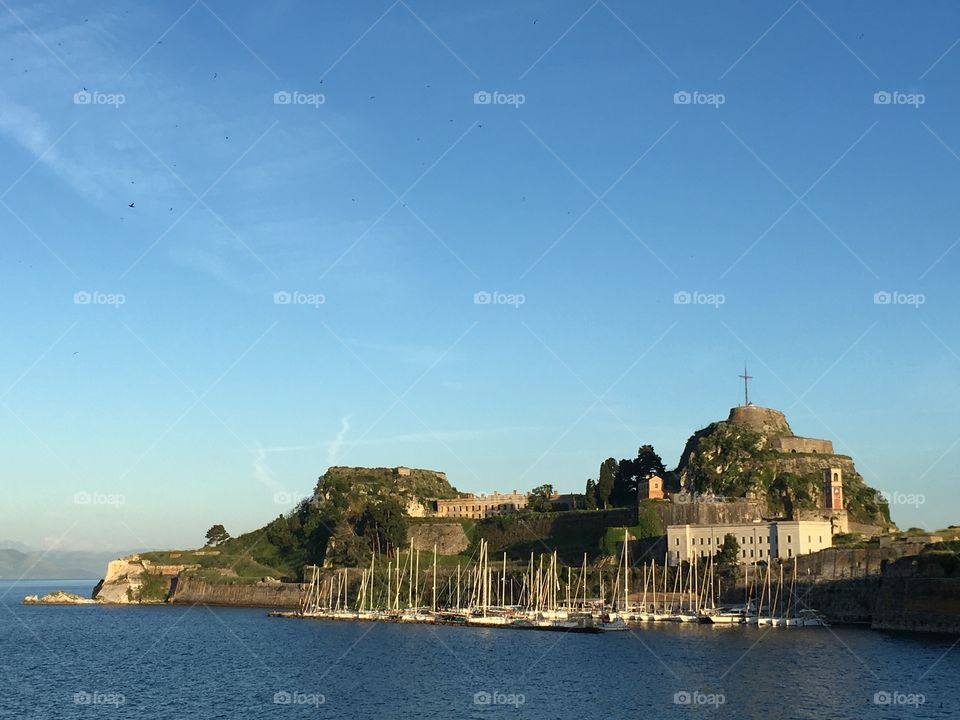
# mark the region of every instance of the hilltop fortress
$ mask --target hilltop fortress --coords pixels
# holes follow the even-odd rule
[[[727,420],[714,422],[689,437],[674,474],[674,488],[682,493],[759,500],[765,517],[777,517],[792,520],[822,520],[831,522],[834,533],[855,532],[874,535],[891,526],[887,506],[878,492],[866,485],[849,456],[836,453],[831,440],[798,436],[792,430],[783,411],[748,404],[731,408]]]
[[[830,440],[801,437],[794,435],[783,412],[774,409],[761,407],[752,404],[731,408],[727,423],[748,428],[766,438],[771,449],[785,453],[804,453],[828,455],[834,455],[833,444]]]

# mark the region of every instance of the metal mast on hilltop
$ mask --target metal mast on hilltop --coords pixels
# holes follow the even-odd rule
[[[743,374],[738,376],[743,379],[744,383],[744,405],[746,406],[750,405],[749,397],[748,392],[748,381],[754,378],[748,374],[746,365],[745,364]]]

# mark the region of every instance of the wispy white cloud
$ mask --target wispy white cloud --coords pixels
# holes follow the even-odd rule
[[[281,490],[282,486],[275,478],[267,462],[268,455],[271,451],[258,445],[255,452],[253,463],[253,476],[255,480],[271,490],[276,491]]]
[[[329,466],[335,465],[340,451],[344,443],[344,439],[347,433],[350,429],[349,416],[345,416],[340,420],[341,427],[334,440],[328,445],[327,460]]]

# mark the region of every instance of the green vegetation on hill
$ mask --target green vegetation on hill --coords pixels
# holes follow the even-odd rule
[[[202,551],[143,553],[143,558],[159,564],[200,565],[187,573],[215,582],[252,582],[267,576],[277,578],[301,578],[304,565],[331,563],[338,566],[367,565],[372,553],[387,554],[406,545],[408,519],[405,512],[412,502],[424,504],[432,498],[453,498],[461,495],[442,475],[429,470],[384,468],[358,468],[332,467],[319,479],[313,495],[303,500],[291,511],[276,518],[262,528],[231,538],[221,525],[212,526],[207,538],[209,547]]]
[[[764,501],[770,514],[792,516],[794,511],[819,507],[822,500],[822,472],[826,459],[821,455],[802,453],[783,453],[770,449],[764,436],[748,427],[727,422],[717,422],[693,435],[678,471],[688,488],[698,493],[742,497],[752,494]],[[843,487],[849,518],[855,522],[881,526],[890,524],[889,507],[879,492],[868,486],[849,458],[833,455],[829,461],[843,465]]]
[[[606,554],[606,537],[611,528],[618,529],[617,542],[622,542],[623,527],[629,527],[634,535],[641,531],[637,523],[637,508],[633,507],[601,511],[581,511],[521,513],[487,518],[476,522],[475,529],[467,555],[474,554],[481,538],[489,543],[491,557],[506,552],[509,560],[520,561],[528,560],[531,552],[537,555],[557,550],[560,561],[575,565],[580,564],[585,551],[591,560]],[[640,525],[645,528],[649,528],[649,519]]]

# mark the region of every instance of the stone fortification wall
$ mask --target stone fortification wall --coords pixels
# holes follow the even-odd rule
[[[807,438],[794,436],[772,437],[769,442],[770,448],[779,452],[788,453],[805,453],[830,455],[834,454],[834,450],[832,441],[820,439]]]
[[[432,552],[436,544],[439,555],[455,555],[465,551],[470,547],[470,542],[461,524],[456,522],[444,523],[430,522],[432,523],[412,523],[408,531],[409,539],[413,541],[414,548],[423,552]]]
[[[877,629],[953,633],[960,633],[960,561],[951,553],[935,553],[916,556],[908,556],[889,563],[885,568],[879,583],[873,610],[872,627]]]
[[[758,521],[763,518],[763,503],[759,500],[747,498],[717,498],[687,494],[671,494],[668,501],[650,503],[659,514],[664,528],[670,525],[703,524],[743,524]]]
[[[201,579],[188,577],[178,577],[172,584],[168,602],[178,604],[198,604],[293,609],[297,608],[300,601],[303,585],[296,583],[217,584],[208,583]]]
[[[780,411],[773,409],[749,405],[736,407],[730,410],[727,422],[736,425],[746,427],[760,434],[768,437],[777,436],[792,436],[793,434],[784,414]]]

